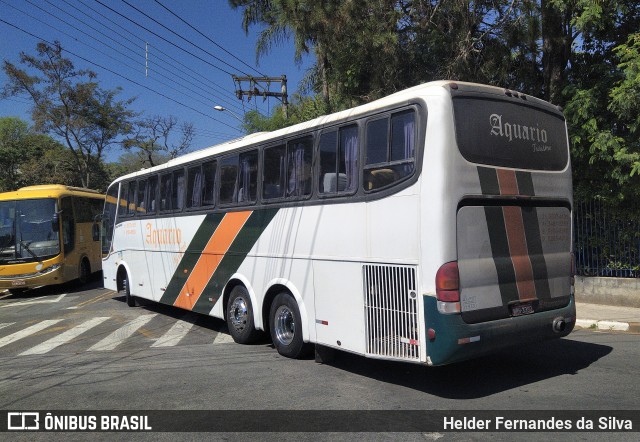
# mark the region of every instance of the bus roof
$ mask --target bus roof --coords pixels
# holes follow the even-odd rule
[[[99,198],[104,198],[104,196],[97,191],[88,189],[57,184],[48,184],[46,185],[39,185],[24,187],[14,191],[0,193],[0,200],[30,199],[31,198],[56,198],[65,195],[72,195]]]

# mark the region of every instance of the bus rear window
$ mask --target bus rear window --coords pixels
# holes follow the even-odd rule
[[[544,111],[523,103],[467,97],[453,97],[457,143],[461,153],[466,160],[479,164],[520,169],[559,171],[566,167],[568,160],[568,145],[564,118],[559,114]]]

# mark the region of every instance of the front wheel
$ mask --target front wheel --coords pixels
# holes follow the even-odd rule
[[[270,332],[273,343],[279,354],[289,358],[301,358],[307,355],[311,350],[311,345],[304,343],[302,335],[302,325],[301,318],[296,301],[288,293],[284,292],[277,295],[271,306],[270,313]]]
[[[130,285],[128,275],[124,275],[126,276],[122,282],[123,289],[125,294],[125,298],[126,302],[129,307],[135,307],[136,303],[135,299],[133,295],[131,295],[130,289]]]
[[[259,337],[259,333],[255,328],[254,323],[253,310],[250,298],[247,289],[242,286],[235,286],[231,292],[227,306],[226,316],[229,332],[236,343],[247,344],[254,342]]]

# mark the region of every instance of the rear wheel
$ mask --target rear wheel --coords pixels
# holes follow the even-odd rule
[[[276,296],[271,306],[270,313],[270,332],[273,343],[279,354],[289,358],[301,358],[309,354],[312,348],[310,344],[303,343],[301,318],[296,301],[290,294],[283,292]]]
[[[87,283],[89,279],[91,274],[91,270],[89,261],[85,258],[81,260],[79,272],[79,277],[78,279],[80,284],[83,285]]]
[[[248,292],[244,286],[235,286],[231,292],[227,306],[226,316],[228,328],[231,335],[236,343],[244,344],[248,344],[255,341],[259,336],[259,332],[255,329],[252,304]]]

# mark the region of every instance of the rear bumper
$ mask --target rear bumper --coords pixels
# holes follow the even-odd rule
[[[575,325],[576,315],[574,299],[572,295],[567,306],[553,310],[527,315],[472,324],[465,323],[459,314],[445,315],[438,312],[436,298],[431,296],[424,296],[426,328],[435,330],[435,340],[427,340],[427,362],[431,365],[441,365],[473,358],[500,350],[513,345],[529,342],[563,337],[569,334]],[[566,325],[563,331],[554,330],[554,322],[562,320]]]

